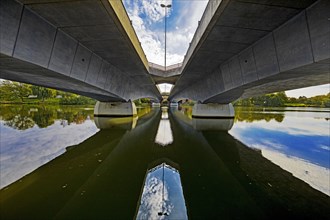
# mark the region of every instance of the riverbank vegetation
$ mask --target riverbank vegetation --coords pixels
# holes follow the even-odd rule
[[[299,98],[289,97],[286,96],[285,92],[277,92],[279,93],[268,94],[251,98],[245,99],[241,99],[234,102],[234,106],[252,106],[275,107],[330,107],[330,92],[326,95],[321,95],[308,98],[304,96],[300,96]]]
[[[43,87],[39,86],[6,80],[0,81],[0,104],[40,104],[63,105],[94,105],[97,101],[91,98],[71,93]],[[308,98],[304,96],[300,96],[299,98],[289,97],[283,92],[277,92],[279,93],[268,94],[251,98],[236,100],[238,101],[233,102],[234,106],[246,106],[251,107],[255,106],[270,107],[330,107],[330,92],[326,95],[321,95]],[[151,100],[147,98],[143,98],[134,101],[137,106],[150,106]],[[188,99],[180,103],[183,106],[190,106],[196,103]]]
[[[94,105],[96,102],[96,100],[86,97],[71,93],[43,87],[34,85],[24,84],[26,83],[15,82],[7,80],[3,80],[0,85],[0,104],[40,104],[63,105]]]

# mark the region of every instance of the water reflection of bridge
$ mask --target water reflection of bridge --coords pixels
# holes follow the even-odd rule
[[[129,131],[116,128],[109,130],[102,130],[79,145],[68,148],[66,153],[2,190],[0,200],[2,218],[14,218],[23,216],[27,218],[91,218],[132,219],[135,214],[147,171],[159,159],[166,158],[178,164],[186,204],[189,218],[201,218],[206,219],[229,218],[279,219],[285,217],[309,219],[328,219],[330,202],[329,197],[317,191],[266,159],[258,152],[245,146],[226,132],[214,131],[196,131],[188,124],[179,119],[176,115],[169,113],[174,142],[166,147],[160,147],[154,143],[161,112],[153,111],[139,119],[135,128]]]

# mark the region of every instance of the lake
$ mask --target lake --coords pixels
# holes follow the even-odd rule
[[[93,106],[57,106],[3,105],[0,108],[0,169],[0,206],[2,219],[186,219],[275,219],[286,218],[317,219],[328,219],[330,215],[330,141],[329,137],[330,123],[330,109],[318,108],[255,108],[239,107],[235,108],[235,119],[196,119],[191,117],[191,108],[139,108],[137,118],[98,118],[93,116]]]

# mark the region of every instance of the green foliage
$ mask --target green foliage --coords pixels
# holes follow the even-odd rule
[[[330,92],[326,95],[322,95],[309,98],[305,97],[306,96],[301,96],[297,99],[298,98],[291,98],[286,96],[285,92],[280,92],[278,93],[269,94],[265,95],[251,98],[238,100],[233,104],[236,106],[253,106],[274,107],[281,107],[285,106],[300,107],[310,106],[311,107],[330,107]]]
[[[196,102],[192,100],[186,99],[184,100],[180,100],[178,103],[179,105],[184,106],[193,106]]]
[[[298,99],[294,98],[289,98],[288,101],[287,106],[302,106],[321,107],[330,107],[330,93],[326,94],[328,95],[321,95],[308,98],[304,96],[300,96]]]
[[[56,95],[56,90],[43,87],[33,85],[31,86],[32,92],[32,94],[38,96],[36,97],[43,100],[49,98],[54,98]]]
[[[13,82],[8,80],[4,80],[0,85],[0,99],[3,100],[12,100],[19,99],[23,102],[26,97],[32,93],[31,86],[23,83],[17,82]]]
[[[143,106],[148,105],[151,103],[151,102],[149,98],[143,98],[139,99],[133,101],[137,107],[138,106],[145,105]]]
[[[39,86],[26,84],[17,82],[13,82],[8,80],[4,80],[0,85],[0,101],[7,103],[19,103],[38,104],[41,100],[43,104],[44,103],[51,104],[76,105],[93,105],[97,102],[93,99],[86,97],[67,92],[60,91],[53,89],[43,87]],[[38,97],[35,99],[26,99],[30,95],[34,95]],[[58,99],[56,96],[63,97]]]
[[[55,123],[55,121],[60,121],[62,126],[66,126],[72,124],[79,124],[83,123],[88,119],[93,117],[93,109],[80,108],[69,106],[63,106],[41,105],[26,105],[0,105],[0,110],[2,118],[5,126],[8,126],[18,130],[23,130],[37,126],[40,128],[44,128],[49,126]]]
[[[64,105],[93,105],[97,102],[95,100],[87,97],[81,96],[76,96],[71,97],[65,97],[60,99],[59,104]]]
[[[236,107],[235,110],[235,121],[238,121],[251,123],[255,121],[264,121],[268,122],[272,120],[274,120],[278,122],[282,122],[284,119],[284,113],[279,112],[274,114],[274,113],[269,112],[265,111],[264,110],[257,107]]]

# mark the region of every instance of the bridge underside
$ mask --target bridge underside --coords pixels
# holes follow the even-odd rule
[[[163,66],[152,63],[149,62],[149,71],[150,75],[153,79],[156,84],[168,83],[169,84],[175,85],[180,76],[181,73],[182,63],[180,63],[173,65],[167,66],[166,68]]]
[[[126,101],[146,97],[161,100],[161,96],[155,84],[148,71],[148,63],[121,1],[91,0],[82,1],[44,0],[1,0],[0,15],[1,28],[0,51],[0,78],[30,83],[72,92],[92,97],[101,101]]]
[[[63,75],[58,73],[24,61],[11,57],[1,54],[0,63],[0,78],[33,84],[51,88],[58,89],[64,91],[71,92],[93,98],[104,102],[109,101],[125,101],[125,99],[96,86],[98,85],[93,86],[90,84],[80,80],[71,78],[70,76]]]
[[[200,101],[204,103],[229,103],[241,97],[245,98],[268,93],[293,89],[316,85],[330,83],[330,30],[329,26],[330,8],[330,1],[325,0],[313,1],[273,1],[253,0],[231,1],[210,1],[208,5],[183,63],[181,76],[168,99],[175,100],[188,98]]]
[[[161,101],[162,97],[155,84],[170,83],[175,85],[168,98],[172,101],[188,98],[207,103],[228,103],[241,97],[245,98],[262,94],[328,83],[330,82],[330,30],[329,26],[330,8],[330,0],[320,0],[282,1],[276,0],[213,0],[209,2],[201,21],[182,64],[174,65],[165,68],[154,64],[148,63],[121,1],[95,0],[80,1],[76,0],[2,0],[0,10],[1,33],[0,46],[0,78],[30,83],[72,92],[88,96],[104,102],[121,102],[147,97]]]

